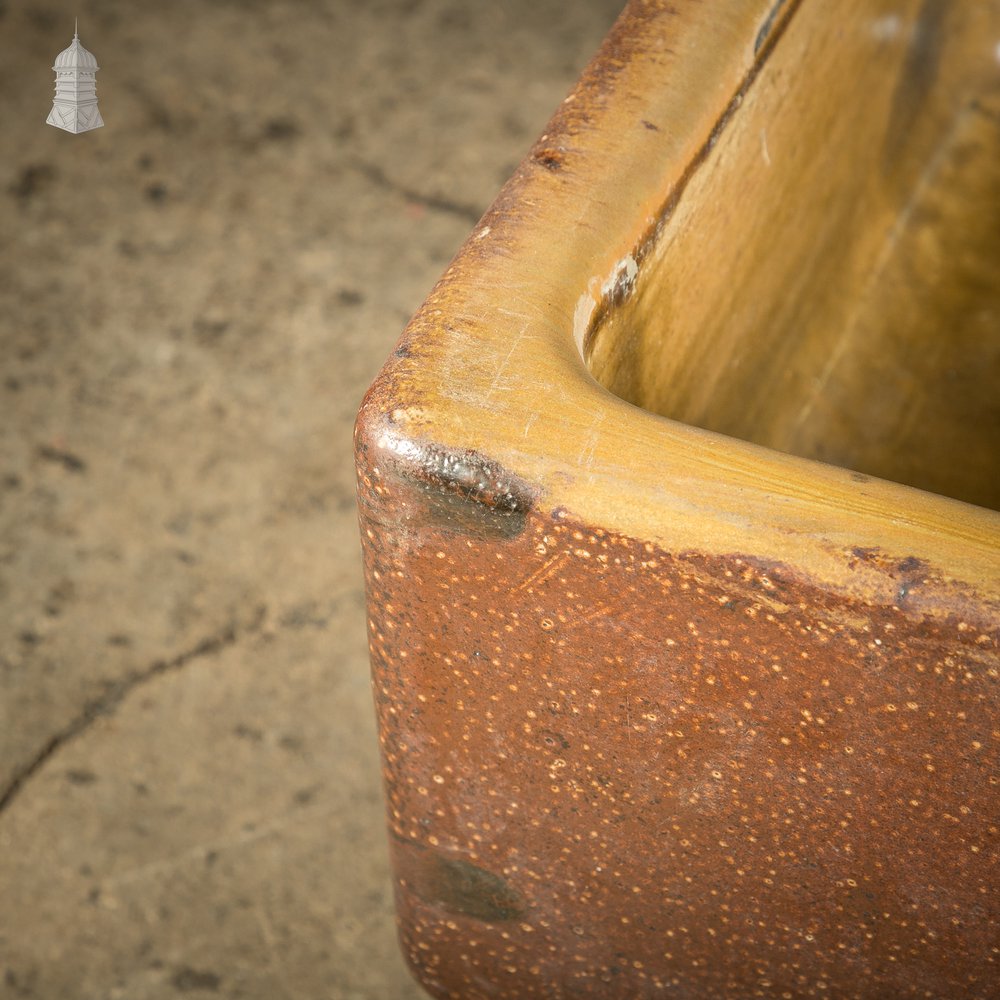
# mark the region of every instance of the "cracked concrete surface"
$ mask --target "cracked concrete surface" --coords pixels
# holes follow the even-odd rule
[[[202,639],[193,648],[167,660],[157,660],[144,669],[130,672],[119,678],[108,682],[100,695],[85,703],[79,713],[45,742],[34,756],[12,774],[6,787],[0,790],[0,814],[9,807],[14,798],[28,780],[71,740],[79,736],[98,718],[113,713],[134,688],[170,671],[180,669],[199,657],[212,655],[237,641],[240,635],[235,625],[230,624],[218,633]]]
[[[565,92],[617,13],[618,2],[399,0],[361,4],[180,0],[170,5],[107,0],[10,0],[0,3],[0,789],[0,998],[395,998],[418,997],[395,948],[358,565],[350,440],[356,404],[402,327]],[[96,54],[103,129],[76,137],[47,126],[54,56],[69,43],[77,14],[82,42]]]

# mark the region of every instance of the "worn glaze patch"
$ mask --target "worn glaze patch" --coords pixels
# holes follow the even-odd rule
[[[396,840],[393,844],[393,859],[400,883],[424,903],[447,913],[495,923],[512,920],[524,914],[525,901],[501,876],[456,856],[430,850],[411,840]]]
[[[589,352],[594,316],[604,316],[610,310],[624,302],[634,289],[639,270],[635,256],[629,254],[617,262],[608,278],[602,283],[596,277],[590,281],[588,289],[579,298],[574,315],[574,338],[581,355],[585,357]]]
[[[410,509],[405,512],[405,521],[418,524],[431,521],[445,531],[508,538],[516,536],[523,529],[526,515],[533,505],[536,492],[518,477],[473,450],[452,450],[420,440],[398,430],[389,422],[377,438],[376,449],[381,455],[375,468],[388,476],[402,481],[413,487],[408,495]]]

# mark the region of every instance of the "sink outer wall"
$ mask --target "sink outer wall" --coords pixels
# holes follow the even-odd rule
[[[583,243],[560,248],[583,268],[608,276],[637,235],[601,222],[663,202],[660,188],[580,204],[589,173],[618,168],[613,148],[597,166],[589,144],[611,111],[637,114],[628,73],[656,59],[628,41],[665,18],[680,17],[696,37],[701,4],[632,4],[581,83],[412,323],[360,408],[356,448],[372,662],[402,946],[415,974],[433,996],[461,998],[600,997],[988,997],[997,978],[997,517],[990,512],[673,424],[627,406],[588,380],[571,339],[578,290],[559,278],[536,293],[525,283],[537,269],[536,216]],[[798,5],[746,4],[751,41]]]

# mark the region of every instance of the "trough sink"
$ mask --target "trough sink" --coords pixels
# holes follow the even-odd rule
[[[998,864],[1000,535],[1000,3],[968,0],[634,0],[405,331],[358,412],[356,450],[371,655],[402,950],[421,984],[435,998],[996,998],[1000,981]]]

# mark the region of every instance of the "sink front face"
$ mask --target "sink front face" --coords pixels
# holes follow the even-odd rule
[[[359,411],[356,449],[371,651],[402,948],[425,989],[438,998],[758,997],[990,997],[996,978],[1000,517],[993,512],[996,396],[987,389],[996,351],[998,5],[748,0],[727,4],[635,2],[406,331]]]

